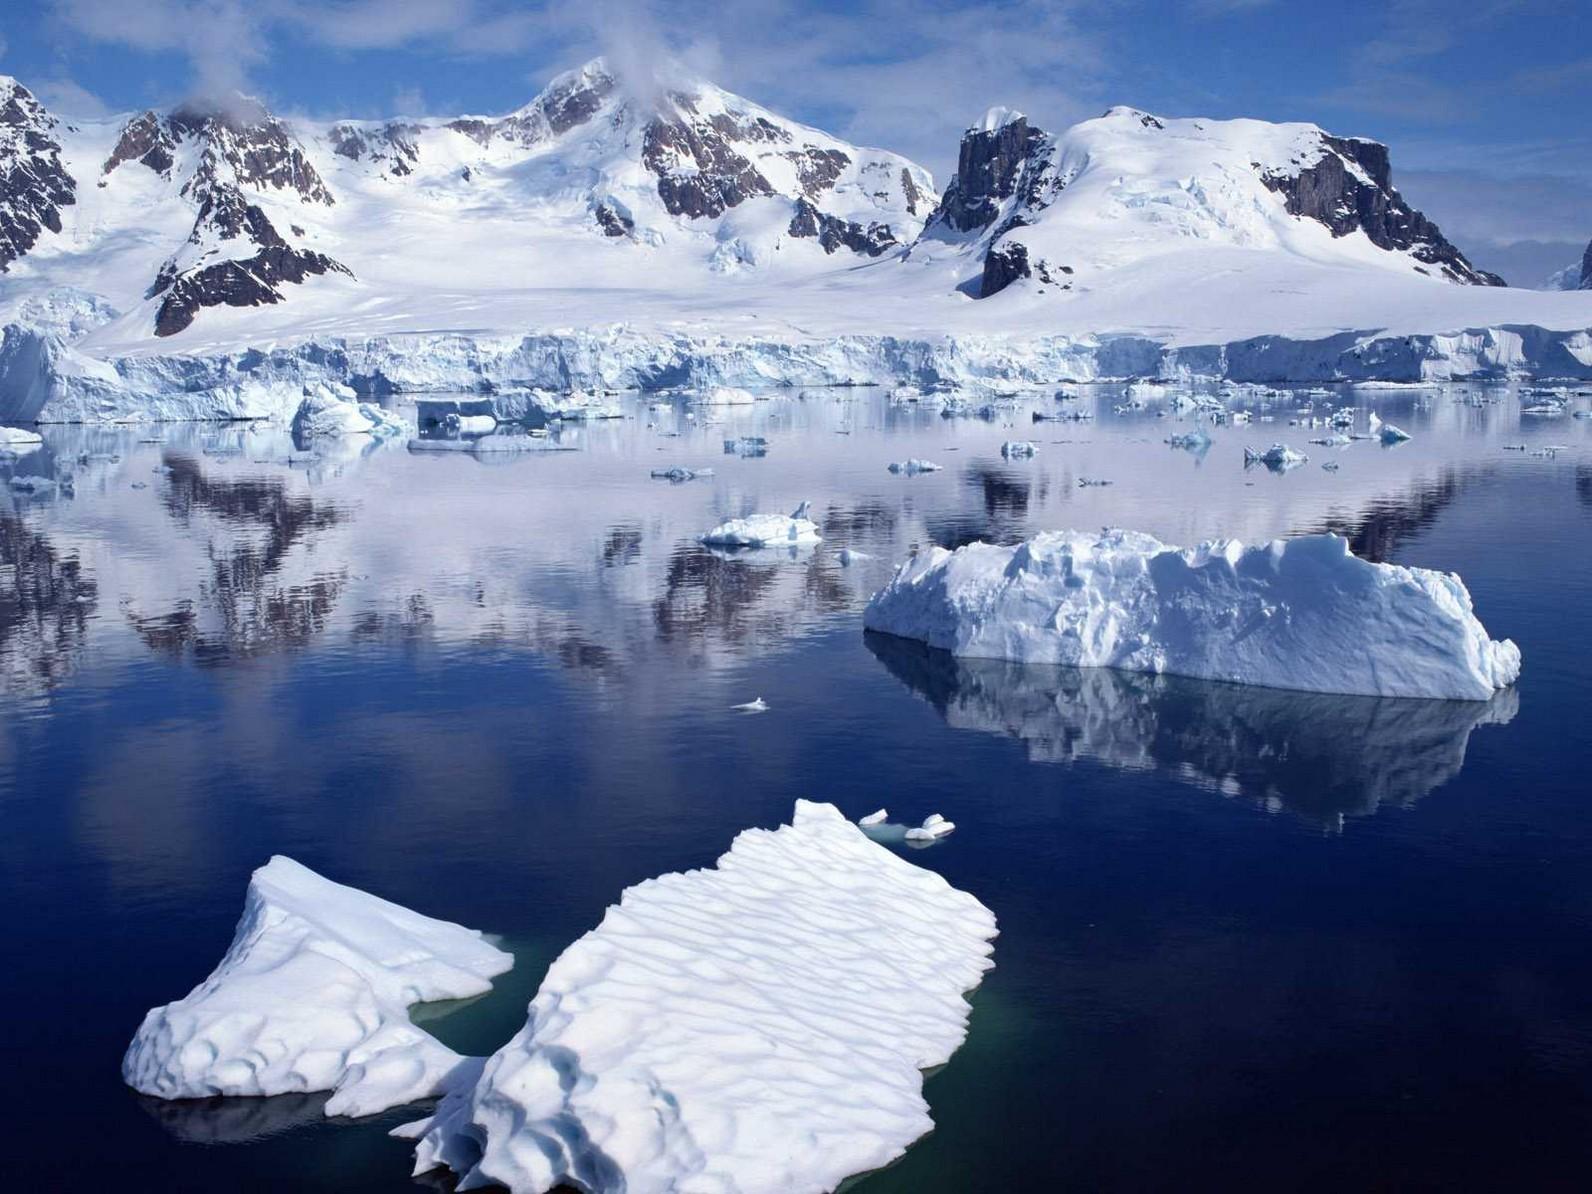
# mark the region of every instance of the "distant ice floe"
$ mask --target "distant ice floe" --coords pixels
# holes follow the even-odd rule
[[[705,545],[735,548],[792,547],[816,544],[822,539],[817,525],[807,517],[811,504],[805,501],[789,515],[758,514],[725,522],[700,536],[699,541]]]
[[[1038,450],[1037,446],[1033,441],[1019,440],[1017,441],[1007,441],[1002,444],[1001,454],[1004,458],[1011,459],[1029,458],[1035,456]]]
[[[42,436],[37,432],[21,428],[0,426],[0,455],[22,455],[33,451],[43,445]]]
[[[381,438],[410,434],[412,430],[403,420],[375,404],[358,401],[357,396],[350,387],[319,384],[305,387],[305,395],[293,417],[291,427],[295,439],[301,442],[319,438],[336,438],[366,434]]]
[[[910,458],[906,460],[891,462],[887,467],[889,472],[893,474],[910,475],[941,471],[942,466],[929,460],[916,458]]]
[[[439,1094],[472,1072],[472,1063],[411,1023],[406,1009],[415,1003],[475,996],[490,990],[492,978],[510,969],[514,960],[471,929],[425,916],[358,890],[332,882],[280,855],[253,873],[234,940],[216,970],[186,997],[148,1012],[123,1058],[122,1077],[136,1090],[165,1100],[330,1091],[326,1115],[366,1115]]]
[[[1307,462],[1309,458],[1306,454],[1296,451],[1286,444],[1276,443],[1261,452],[1246,446],[1244,450],[1244,462],[1246,466],[1260,464],[1275,472],[1286,472]]]
[[[732,706],[732,711],[747,713],[760,713],[768,711],[770,707],[762,697],[757,697],[750,701]]]
[[[1161,673],[1308,691],[1484,701],[1519,677],[1520,653],[1514,642],[1489,640],[1462,581],[1453,574],[1367,562],[1351,555],[1346,539],[1328,534],[1248,546],[1235,540],[1212,541],[1190,549],[1171,548],[1147,534],[1110,529],[1100,533],[1048,532],[1012,548],[975,543],[951,552],[935,547],[909,558],[871,599],[863,617],[868,629],[921,641],[963,656]]]
[[[418,1138],[415,1172],[449,1167],[465,1189],[496,1183],[517,1194],[532,1194],[563,1185],[590,1191],[817,1194],[893,1161],[933,1126],[922,1094],[923,1070],[946,1062],[965,1038],[969,993],[989,968],[996,919],[977,899],[871,841],[832,806],[800,801],[789,827],[742,832],[714,867],[659,877],[628,889],[599,925],[567,949],[550,967],[520,1033],[488,1060],[476,1084],[448,1093],[432,1117],[398,1131]]]
[[[1411,439],[1410,434],[1393,424],[1383,424],[1378,433],[1379,440],[1385,445],[1391,446]]]

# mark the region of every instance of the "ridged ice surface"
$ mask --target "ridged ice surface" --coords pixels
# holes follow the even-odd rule
[[[418,1136],[417,1173],[445,1164],[461,1176],[461,1189],[497,1183],[519,1194],[567,1184],[590,1191],[794,1194],[832,1190],[848,1176],[887,1164],[933,1126],[922,1093],[922,1069],[944,1063],[964,1039],[969,1008],[965,997],[990,966],[995,917],[974,898],[873,842],[830,805],[798,802],[791,826],[741,833],[713,868],[663,876],[628,889],[599,924],[552,964],[520,1033],[488,1061],[477,1085],[447,1096],[433,1118],[404,1130]]]
[[[327,1115],[363,1115],[439,1094],[478,1064],[460,1056],[411,1023],[406,1008],[419,1002],[475,996],[489,990],[491,978],[511,968],[512,957],[487,943],[478,932],[419,914],[366,893],[332,882],[280,855],[253,873],[235,940],[214,972],[185,998],[149,1011],[123,1058],[122,1078],[141,1093],[167,1099],[331,1091]]]
[[[1475,615],[1468,590],[1456,575],[1365,561],[1352,555],[1344,538],[1326,534],[1247,546],[1233,539],[1174,549],[1145,534],[1109,529],[1101,533],[1046,532],[1012,548],[975,543],[953,552],[935,548],[910,558],[869,602],[864,621],[869,629],[916,640],[967,657],[1112,668],[1328,693],[1481,700],[1518,679],[1521,656],[1513,641],[1492,641]]]

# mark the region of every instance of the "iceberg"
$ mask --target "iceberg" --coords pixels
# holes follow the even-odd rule
[[[325,1114],[359,1116],[442,1094],[451,1084],[472,1076],[478,1061],[462,1057],[410,1022],[407,1008],[416,1003],[476,996],[490,989],[492,978],[510,969],[514,960],[471,929],[429,918],[354,888],[338,885],[286,857],[276,856],[252,875],[235,938],[216,970],[184,998],[147,1012],[122,1061],[122,1077],[133,1089],[161,1100],[331,1091]]]
[[[1511,640],[1492,641],[1474,613],[1470,594],[1456,575],[1360,560],[1341,536],[1318,535],[1247,546],[1237,540],[1217,540],[1189,549],[1170,547],[1143,533],[1109,529],[1099,533],[1047,532],[1010,548],[975,542],[952,552],[936,547],[909,558],[865,607],[867,629],[917,640],[960,656],[1119,669],[1315,692],[1485,701],[1519,677],[1520,651]]]
[[[915,475],[928,472],[941,471],[942,466],[929,460],[916,458],[910,458],[904,461],[893,461],[887,466],[889,473],[903,475]]]
[[[698,538],[704,545],[724,547],[794,547],[815,544],[821,540],[817,525],[806,516],[811,504],[805,501],[789,515],[760,514],[726,521]]]
[[[1007,441],[1002,444],[1001,454],[1004,458],[1011,459],[1034,457],[1037,453],[1037,446],[1031,441],[1021,440],[1023,441]]]
[[[293,416],[291,430],[296,440],[302,442],[318,438],[335,438],[368,434],[378,438],[385,438],[408,433],[410,429],[402,420],[372,403],[360,402],[351,387],[320,385],[305,387],[305,395]]]
[[[1246,467],[1259,463],[1275,472],[1286,472],[1308,461],[1308,456],[1291,448],[1287,444],[1277,443],[1261,452],[1246,446],[1244,450],[1244,462]]]
[[[1381,443],[1387,446],[1391,446],[1411,439],[1410,434],[1393,424],[1383,424],[1378,433]]]
[[[29,453],[43,445],[42,436],[37,432],[15,427],[0,426],[0,455],[20,455]]]
[[[946,1062],[965,1039],[970,992],[990,967],[995,918],[977,899],[876,844],[831,805],[798,801],[790,826],[742,832],[714,867],[663,876],[628,889],[599,924],[554,961],[532,1003],[525,1027],[487,1062],[476,1084],[447,1094],[432,1117],[398,1131],[418,1138],[415,1173],[447,1166],[467,1189],[495,1183],[517,1194],[558,1188],[641,1194],[691,1190],[767,1194],[817,1194],[896,1159],[933,1125],[922,1092],[923,1070]]]

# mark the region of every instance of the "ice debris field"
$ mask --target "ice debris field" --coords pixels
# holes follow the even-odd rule
[[[789,826],[743,831],[714,867],[662,876],[626,890],[600,923],[554,961],[531,1005],[525,1028],[486,1061],[457,1056],[407,1020],[413,1003],[480,993],[512,960],[474,933],[325,880],[292,861],[277,857],[254,874],[234,944],[214,973],[182,1001],[151,1010],[126,1053],[123,1076],[137,1090],[166,1099],[333,1090],[326,1114],[361,1115],[441,1094],[436,1113],[395,1133],[417,1139],[415,1173],[450,1168],[465,1189],[495,1183],[519,1194],[559,1187],[634,1194],[687,1190],[767,1194],[834,1190],[848,1177],[888,1165],[933,1126],[922,1091],[923,1070],[946,1063],[966,1036],[970,993],[990,967],[996,918],[977,899],[874,842],[831,805],[799,801]],[[935,814],[923,830],[942,837],[952,826]]]

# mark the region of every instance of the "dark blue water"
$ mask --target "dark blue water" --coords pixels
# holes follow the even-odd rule
[[[1322,434],[1276,423],[1219,430],[1203,458],[1164,445],[1177,423],[1100,398],[1096,423],[1031,425],[1025,403],[1001,425],[888,408],[880,398],[775,400],[707,427],[672,410],[566,432],[567,452],[491,464],[393,449],[293,465],[270,430],[167,427],[152,434],[55,429],[47,449],[0,471],[74,476],[74,496],[0,498],[0,905],[6,912],[0,986],[10,1177],[20,1189],[395,1190],[411,1188],[407,1146],[384,1135],[412,1111],[354,1124],[323,1120],[317,1097],[169,1105],[138,1098],[118,1083],[119,1056],[145,1009],[185,993],[225,951],[250,871],[274,852],[422,911],[502,934],[518,963],[492,994],[426,1023],[452,1046],[484,1053],[518,1029],[543,967],[632,882],[714,860],[740,828],[780,823],[799,796],[959,822],[953,838],[911,857],[980,897],[1000,918],[995,969],[977,994],[968,1043],[927,1085],[937,1130],[859,1192],[1159,1188],[1215,1185],[1411,1189],[1581,1188],[1592,1154],[1592,679],[1585,659],[1592,594],[1592,447],[1585,420],[1541,426],[1457,391],[1376,398],[1416,439],[1390,452],[1367,442],[1281,477],[1241,468],[1241,446]],[[860,633],[860,604],[910,545],[1105,523],[1140,527],[1175,542],[1341,528],[1367,555],[1461,572],[1490,631],[1521,643],[1522,683],[1487,705],[1373,701],[961,661]],[[691,541],[720,517],[812,499],[827,542],[799,559],[721,559]],[[645,474],[669,463],[715,466],[713,479],[672,487]],[[768,458],[723,456],[720,438],[767,434]],[[944,473],[891,478],[883,465],[913,455],[939,460]],[[1041,441],[1035,461],[1003,463],[998,444],[1018,434]],[[773,711],[745,718],[728,706],[761,695]],[[832,552],[844,545],[876,559],[843,569]],[[1554,457],[1504,449],[1565,444]]]

